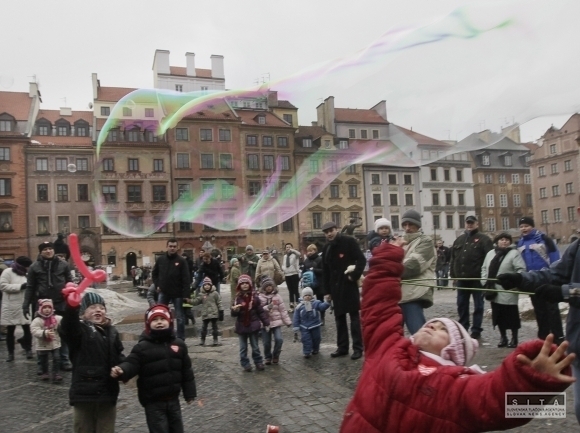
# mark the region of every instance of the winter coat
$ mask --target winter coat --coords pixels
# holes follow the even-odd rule
[[[230,286],[235,290],[237,286],[239,277],[242,275],[239,267],[237,266],[232,266],[230,269],[229,278],[228,278]]]
[[[256,270],[257,264],[260,258],[256,253],[249,255],[247,253],[237,258],[240,262],[241,268],[241,273],[250,276],[254,280],[256,274]]]
[[[65,303],[64,298],[61,293],[67,282],[72,282],[71,272],[68,263],[62,260],[56,255],[51,260],[46,260],[39,255],[38,259],[29,267],[27,275],[27,285],[22,309],[28,309],[32,305],[32,311],[36,311],[36,304],[38,299],[52,299],[55,311],[62,312],[65,310]]]
[[[189,358],[187,347],[183,341],[172,335],[165,338],[156,339],[145,332],[140,337],[139,341],[133,348],[131,352],[119,366],[124,372],[118,379],[126,381],[137,375],[139,376],[137,381],[138,397],[142,406],[159,401],[165,401],[178,398],[181,390],[186,401],[190,401],[196,398],[196,385],[190,357]]]
[[[403,271],[402,261],[404,253],[403,249],[390,244],[383,244],[373,251],[369,272],[363,283],[362,317],[365,360],[354,396],[346,408],[341,427],[340,433],[401,433],[406,432],[454,433],[477,432],[508,429],[525,424],[531,419],[505,418],[505,392],[561,392],[569,386],[516,360],[517,354],[524,354],[532,360],[540,351],[544,342],[536,340],[522,344],[509,355],[496,370],[485,374],[480,374],[464,366],[443,365],[425,355],[405,337],[400,303],[400,277]]]
[[[258,262],[256,269],[255,280],[257,285],[260,285],[261,281],[263,277],[268,277],[275,281],[274,274],[277,269],[279,272],[283,272],[280,266],[276,260],[271,257],[267,259],[262,257]]]
[[[304,329],[308,330],[322,326],[322,322],[320,312],[324,311],[330,307],[330,304],[324,301],[315,300],[311,301],[312,307],[311,311],[307,311],[304,302],[301,302],[296,308],[294,312],[292,324],[295,332],[300,329]]]
[[[61,347],[61,338],[58,332],[57,328],[60,324],[62,320],[62,317],[56,314],[55,317],[58,325],[54,328],[55,333],[53,339],[47,339],[45,335],[45,331],[49,329],[45,327],[45,322],[43,317],[37,315],[32,321],[30,327],[31,333],[35,340],[35,350],[39,351],[48,350],[52,350],[57,349]]]
[[[220,261],[212,257],[209,264],[202,261],[201,265],[198,271],[197,281],[196,282],[195,287],[199,287],[203,279],[203,278],[207,277],[211,279],[213,285],[216,286],[221,282],[224,276]]]
[[[275,328],[284,325],[291,325],[292,323],[282,297],[280,295],[277,288],[275,287],[272,292],[268,293],[261,291],[259,297],[262,307],[269,315],[270,328]]]
[[[434,280],[435,274],[436,256],[433,241],[430,236],[418,232],[405,235],[405,240],[409,243],[403,247],[405,254],[403,262],[404,268],[402,279],[417,279]],[[401,303],[414,302],[419,302],[423,308],[430,308],[433,304],[433,287],[428,287],[415,285],[411,283],[405,283],[402,287],[402,296]]]
[[[481,267],[487,253],[493,249],[493,244],[490,238],[486,235],[481,233],[476,229],[469,232],[465,232],[456,239],[452,246],[450,265],[450,278],[481,278]]]
[[[574,288],[580,288],[580,254],[578,250],[580,247],[578,239],[569,246],[563,254],[561,260],[557,261],[547,268],[538,271],[522,272],[523,282],[521,289],[532,292],[543,284],[562,285],[562,291],[564,296],[565,302],[569,302],[570,308],[567,316],[566,333],[566,339],[570,344],[568,352],[578,354],[573,364],[580,369],[580,325],[580,297],[576,296],[570,296],[571,285]]]
[[[436,263],[436,270],[444,268],[444,266],[448,265],[450,261],[451,252],[450,248],[443,246],[442,246],[436,249],[437,260]]]
[[[526,270],[526,266],[524,261],[519,252],[513,246],[509,252],[505,256],[500,264],[497,275],[505,273],[522,272]],[[498,292],[493,302],[504,305],[518,305],[518,294],[501,292]],[[486,286],[489,266],[496,253],[495,248],[487,253],[481,271],[481,285]],[[503,290],[502,286],[498,284],[495,284],[495,288],[499,290]]]
[[[201,312],[201,316],[202,320],[211,319],[217,319],[219,315],[219,311],[223,309],[220,295],[216,289],[213,285],[209,293],[202,288],[200,291],[192,301],[193,306],[202,304]]]
[[[188,298],[190,295],[191,275],[187,264],[183,257],[177,254],[170,257],[167,253],[160,256],[155,263],[152,272],[152,279],[155,284],[166,297],[173,298]]]
[[[2,298],[0,318],[0,325],[25,325],[30,323],[30,321],[25,319],[22,312],[22,307],[25,297],[25,290],[21,290],[23,284],[27,284],[27,277],[18,275],[11,269],[5,269],[0,276],[0,289],[2,292]]]
[[[337,234],[334,240],[325,245],[322,252],[323,274],[325,294],[330,294],[332,297],[335,315],[341,315],[347,313],[354,313],[360,311],[360,295],[357,281],[361,276],[366,264],[366,259],[360,248],[358,243],[355,238],[348,236]],[[347,275],[344,273],[349,265],[355,265],[355,270]]]
[[[304,261],[303,266],[303,272],[305,271],[312,270],[315,275],[317,283],[317,287],[312,288],[318,300],[322,300],[324,296],[325,292],[324,288],[323,265],[321,256],[318,252],[313,254],[308,255]]]
[[[248,305],[251,301],[251,306],[248,312],[248,318],[245,317],[245,311],[241,308],[237,310],[231,310],[232,317],[236,317],[235,328],[235,332],[238,334],[250,334],[259,331],[263,325],[265,327],[270,325],[269,318],[269,314],[264,310],[259,297],[257,293],[252,292],[248,295],[243,295],[239,290],[234,303],[234,305],[244,304]]]
[[[58,239],[56,240],[55,240],[53,245],[55,254],[61,254],[65,256],[66,261],[68,261],[69,260],[71,255],[69,246],[65,243],[63,239]]]
[[[300,254],[297,250],[291,249],[289,255],[289,266],[287,266],[288,254],[289,253],[285,253],[281,258],[281,267],[283,272],[285,276],[297,275],[299,274],[300,260]]]
[[[549,266],[560,258],[559,252],[552,239],[548,237],[544,234],[534,228],[530,233],[520,238],[517,244],[517,248],[521,255],[526,265],[528,271],[534,270],[538,270],[549,267]]]
[[[111,325],[110,321],[102,325],[94,325],[91,321],[79,320],[79,309],[67,305],[59,329],[62,339],[68,344],[70,359],[73,365],[71,385],[69,393],[69,400],[71,405],[78,403],[116,403],[119,392],[119,382],[110,376],[111,367],[119,365],[124,359],[123,348],[118,332],[115,327]]]

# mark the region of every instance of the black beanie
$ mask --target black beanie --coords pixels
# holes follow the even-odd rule
[[[533,227],[535,227],[535,225],[534,221],[532,217],[521,217],[519,221],[519,225],[524,224],[529,225]]]
[[[24,267],[29,267],[31,264],[32,266],[32,260],[29,258],[25,256],[20,256],[14,261],[20,265]]]
[[[49,242],[47,241],[42,243],[38,246],[39,252],[41,252],[46,248],[54,248],[54,246],[52,242]]]

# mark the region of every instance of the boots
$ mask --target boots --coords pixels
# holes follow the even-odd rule
[[[507,347],[508,346],[508,342],[506,334],[502,335],[500,341],[497,346],[499,348]]]
[[[10,352],[7,357],[6,362],[13,362],[15,358],[13,352]]]
[[[26,350],[26,359],[30,359],[29,360],[34,358],[33,352],[30,350]]]
[[[205,346],[205,338],[201,338],[199,345],[200,346]]]
[[[518,345],[518,334],[517,330],[513,330],[512,333],[512,338],[509,343],[507,347],[512,348],[516,348]]]
[[[221,345],[216,337],[215,339],[214,337],[213,342],[213,346],[219,346]]]

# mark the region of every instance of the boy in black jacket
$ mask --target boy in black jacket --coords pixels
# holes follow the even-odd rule
[[[183,341],[175,337],[173,331],[173,319],[167,305],[156,305],[148,310],[145,315],[145,321],[146,329],[126,360],[118,366],[113,367],[110,374],[114,378],[126,381],[139,374],[137,382],[139,400],[145,411],[149,431],[155,433],[180,433],[184,432],[179,399],[181,389],[185,399],[189,405],[196,397],[196,389],[194,376],[186,345]]]

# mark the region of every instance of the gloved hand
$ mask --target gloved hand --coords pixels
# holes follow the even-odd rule
[[[224,310],[219,310],[218,313],[218,319],[219,321],[223,321],[224,319]]]
[[[29,320],[30,318],[30,312],[28,308],[23,308],[22,313],[23,311],[23,315],[26,320]]]
[[[21,292],[23,290],[26,290],[27,284],[28,283],[23,283],[20,288]]]
[[[552,303],[564,302],[564,299],[562,291],[562,287],[558,285],[545,284],[541,286],[536,289],[535,293],[538,298],[546,301]]]
[[[498,283],[506,290],[511,290],[519,287],[522,285],[523,279],[522,275],[519,273],[504,273],[506,274],[501,274],[497,276]]]
[[[344,274],[348,274],[352,272],[354,272],[355,268],[355,265],[349,265],[345,271]]]

